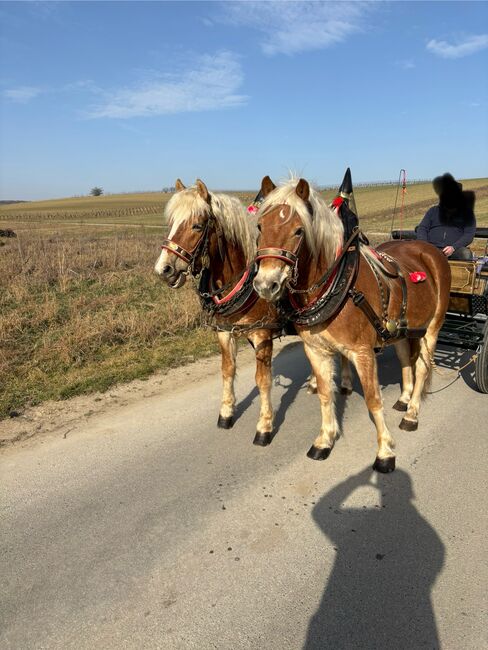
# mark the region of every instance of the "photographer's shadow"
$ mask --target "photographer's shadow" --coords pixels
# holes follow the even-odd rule
[[[304,650],[350,650],[354,648],[379,650],[428,648],[432,650],[440,648],[431,598],[431,589],[444,562],[444,546],[435,531],[417,511],[412,502],[414,497],[410,475],[399,469],[389,475],[378,475],[369,468],[341,483],[324,496],[313,509],[314,520],[334,546],[336,557],[319,608],[310,621]],[[342,504],[360,487],[379,491],[379,505],[347,507]]]

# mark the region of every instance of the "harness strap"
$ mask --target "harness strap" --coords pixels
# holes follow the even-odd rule
[[[345,255],[356,248],[352,246],[353,242],[359,233],[359,227],[355,227],[351,235],[345,243],[342,249],[332,265],[318,281],[315,286],[318,288],[323,285],[328,283],[337,270],[337,269]]]
[[[372,307],[362,292],[358,291],[354,288],[351,288],[348,292],[352,299],[354,305],[360,308],[366,316],[382,340],[385,341],[389,340],[391,336],[390,332],[383,326],[381,321]]]
[[[349,289],[349,294],[351,297],[354,305],[360,308],[366,316],[384,343],[399,339],[405,337],[408,339],[415,339],[422,338],[426,332],[426,328],[409,328],[406,317],[407,303],[407,288],[405,279],[397,261],[383,253],[379,254],[390,263],[396,270],[396,274],[386,273],[390,278],[399,279],[402,293],[402,301],[398,321],[385,317],[386,323],[386,328],[362,292],[358,291],[354,288]]]
[[[214,292],[211,297],[215,304],[219,306],[228,303],[231,299],[235,297],[242,288],[249,276],[250,272],[250,267],[247,267],[244,272],[242,276],[238,282],[234,287],[227,295],[220,299],[216,297],[223,291],[221,289],[218,294]]]
[[[172,240],[168,239],[164,239],[160,249],[166,249],[173,253],[182,259],[189,264],[192,260],[195,248],[191,253],[185,249],[181,246],[177,244]],[[197,244],[197,247],[200,242],[200,240]]]
[[[270,247],[257,250],[256,262],[264,258],[274,258],[279,259],[291,265],[295,265],[297,261],[297,254],[291,251],[284,249]]]

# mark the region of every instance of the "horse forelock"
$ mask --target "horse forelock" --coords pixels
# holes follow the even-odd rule
[[[260,207],[258,216],[264,216],[279,205],[288,205],[294,213],[298,215],[302,224],[307,245],[315,260],[322,254],[329,265],[335,259],[336,253],[343,241],[344,231],[342,222],[330,208],[325,200],[316,189],[310,186],[309,204],[312,209],[311,213],[308,205],[297,195],[296,190],[299,179],[296,177],[292,177],[271,192],[264,200]]]
[[[254,258],[256,250],[256,237],[257,231],[255,218],[250,217],[242,204],[237,198],[221,193],[211,193],[211,205],[199,195],[196,185],[174,194],[166,206],[165,213],[168,224],[173,231],[187,222],[192,222],[204,216],[209,216],[211,211],[221,226],[225,237],[228,241],[241,246],[248,262]]]

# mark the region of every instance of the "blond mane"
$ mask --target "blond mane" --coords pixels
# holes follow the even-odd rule
[[[256,251],[256,242],[257,234],[256,219],[250,216],[237,198],[221,193],[210,193],[212,212],[222,228],[226,240],[242,247],[248,263],[254,258]],[[210,214],[210,205],[201,197],[196,186],[192,186],[174,194],[167,204],[165,211],[166,220],[170,227],[175,229],[184,223],[195,221],[200,217]]]
[[[288,205],[300,218],[303,227],[306,242],[313,256],[317,260],[322,254],[327,264],[331,264],[335,258],[337,249],[342,245],[344,232],[342,221],[337,216],[329,207],[324,199],[317,190],[310,186],[309,202],[312,208],[312,216],[305,202],[295,192],[300,178],[292,177],[271,192],[262,203],[259,210],[258,216],[263,216],[279,205]]]

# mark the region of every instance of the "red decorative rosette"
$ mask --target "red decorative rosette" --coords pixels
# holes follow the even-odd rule
[[[344,200],[342,197],[338,196],[332,201],[332,207],[336,209],[336,210],[340,210],[339,209],[344,201]]]
[[[255,214],[258,210],[257,206],[253,204],[252,204],[247,207],[247,212],[250,214]]]
[[[424,282],[425,281],[427,276],[425,272],[419,271],[415,272],[413,272],[409,274],[409,276],[410,280],[414,283]]]

